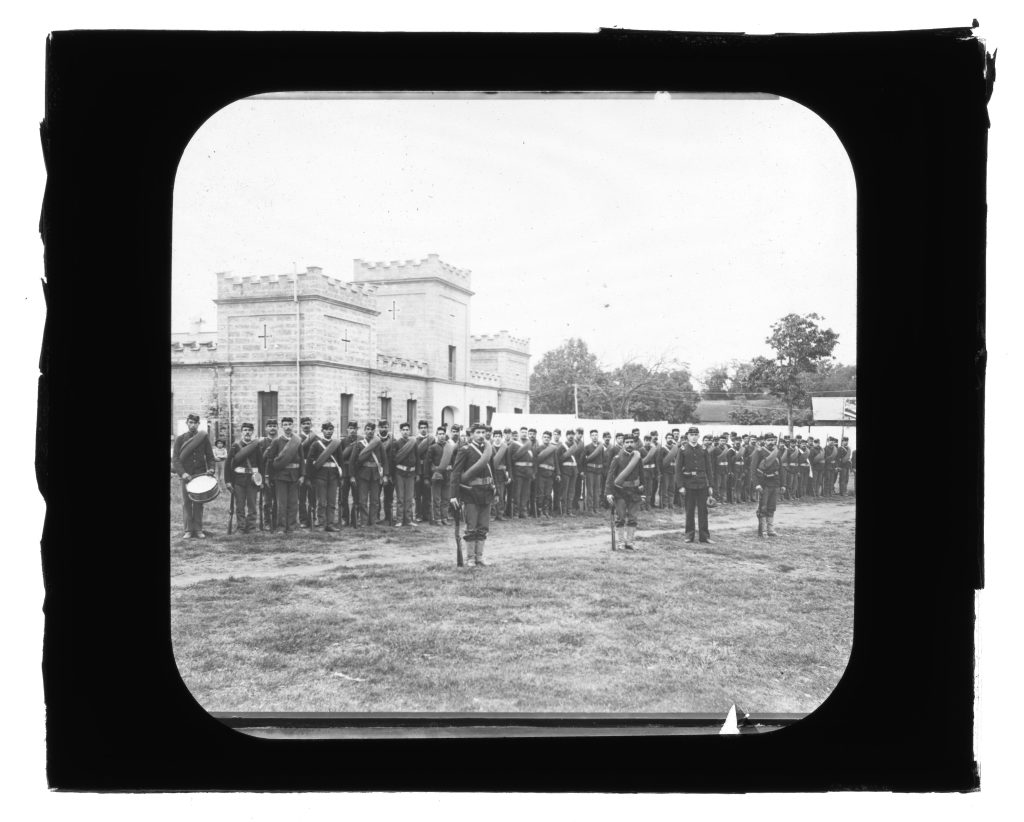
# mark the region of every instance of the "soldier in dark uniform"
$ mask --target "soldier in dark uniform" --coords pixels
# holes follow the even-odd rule
[[[334,532],[338,530],[337,510],[338,489],[341,481],[341,468],[340,461],[344,442],[333,439],[334,427],[332,422],[326,420],[321,427],[322,436],[313,439],[308,450],[306,461],[306,476],[311,482],[305,483],[314,487],[317,508],[315,524],[326,532]]]
[[[646,509],[654,509],[660,471],[658,461],[660,447],[657,441],[657,432],[651,432],[651,434],[644,437],[644,447],[642,451],[642,475],[644,490],[643,502]]]
[[[267,472],[265,458],[266,452],[277,437],[278,431],[278,423],[276,419],[268,419],[265,423],[265,433],[260,442],[260,465],[263,482],[260,493],[263,507],[263,527],[268,530],[273,530],[276,510],[275,495],[273,481]]]
[[[312,527],[316,509],[316,493],[311,481],[302,484],[299,488],[298,517],[300,528],[308,529]],[[302,441],[300,452],[303,463],[307,460],[310,447],[317,436],[312,430],[312,419],[307,416],[301,418],[299,435]]]
[[[638,516],[644,491],[642,458],[636,450],[636,437],[631,434],[623,438],[623,447],[610,461],[604,489],[608,504],[614,506],[615,514],[615,537],[612,550],[617,550],[619,546],[628,551],[635,551],[634,540]]]
[[[557,447],[551,440],[551,432],[545,431],[542,435],[542,442],[534,456],[537,469],[537,476],[535,485],[537,490],[536,503],[537,515],[546,518],[550,518],[552,509],[552,496],[555,485],[560,476],[560,467],[557,460]]]
[[[520,440],[512,456],[513,493],[515,502],[515,516],[521,519],[525,518],[529,512],[531,501],[530,495],[535,471],[533,449],[525,427],[520,430]]]
[[[850,460],[850,467],[853,473],[854,479],[854,495],[856,495],[857,489],[856,470],[857,472],[857,460],[856,456],[857,452],[854,448],[851,453]]]
[[[662,449],[663,453],[659,458],[659,468],[661,475],[659,484],[660,492],[660,507],[672,513],[675,509],[677,491],[674,479],[674,470],[679,448],[677,435],[671,432],[666,437]]]
[[[781,444],[777,444],[776,434],[769,432],[765,437],[765,447],[755,452],[752,461],[752,481],[755,485],[755,490],[760,494],[757,512],[759,537],[764,537],[766,530],[768,538],[776,536],[774,529],[774,516],[777,505],[777,495],[780,488],[785,489],[781,484]]]
[[[212,446],[206,432],[199,433],[198,428],[200,417],[195,414],[189,414],[186,421],[187,431],[176,438],[173,453],[173,469],[181,479],[181,488],[183,501],[184,539],[203,538],[207,536],[203,528],[203,504],[194,502],[189,498],[186,488],[189,481],[194,477],[204,473],[212,477],[216,472]],[[201,437],[195,443],[189,444],[195,437]]]
[[[469,443],[460,447],[455,456],[451,476],[449,496],[451,504],[462,507],[466,527],[465,536],[468,559],[477,566],[485,566],[484,555],[484,546],[489,529],[490,508],[493,501],[494,483],[491,462],[493,458],[493,446],[484,440],[485,426],[479,422],[471,426],[471,439]]]
[[[446,428],[442,427],[437,428],[432,442],[428,448],[425,460],[426,469],[430,478],[431,498],[430,521],[432,525],[447,525],[447,494],[449,489],[451,465],[456,446],[450,443]],[[444,458],[447,451],[448,457],[446,462]]]
[[[715,495],[719,501],[724,502],[730,497],[729,488],[730,477],[733,469],[732,451],[727,441],[719,443],[716,447],[713,458],[715,462]]]
[[[561,480],[561,488],[560,511],[562,516],[575,516],[573,508],[579,457],[582,450],[582,445],[575,442],[575,432],[571,429],[566,432],[566,441],[562,450],[558,457]]]
[[[813,439],[808,455],[810,466],[810,478],[813,496],[817,498],[821,497],[823,492],[823,482],[825,471],[825,458],[824,449],[821,448],[819,439]]]
[[[415,526],[415,501],[416,479],[418,465],[417,440],[411,437],[411,425],[407,422],[402,422],[399,426],[399,438],[391,443],[388,460],[397,501],[396,520],[399,512],[401,517],[400,527]]]
[[[685,529],[687,542],[693,543],[696,535],[702,543],[712,543],[708,523],[708,499],[714,497],[711,481],[713,474],[712,457],[702,444],[698,444],[699,430],[695,427],[689,427],[686,436],[687,440],[680,448],[676,461],[674,476],[675,486],[683,497],[686,511]]]
[[[271,531],[281,526],[286,534],[298,530],[298,505],[299,489],[305,479],[304,475],[305,467],[301,460],[301,438],[293,432],[293,418],[284,416],[281,420],[282,434],[271,443],[264,456],[266,473],[273,481],[277,514],[277,521]]]
[[[416,503],[415,522],[432,522],[432,498],[430,474],[426,464],[428,451],[435,439],[429,435],[429,425],[427,420],[420,419],[418,423],[417,446]]]
[[[602,454],[601,477],[601,483],[602,489],[612,459],[617,452],[621,447],[621,434],[616,434],[616,440],[613,444],[611,432],[604,432],[602,435],[603,450]],[[610,506],[606,499],[604,494],[601,495],[601,505],[602,509],[608,509]]]
[[[528,439],[531,450],[534,456],[534,469],[531,476],[530,485],[529,514],[532,518],[540,515],[536,505],[538,489],[537,485],[538,481],[538,473],[536,461],[536,457],[540,450],[541,444],[537,438],[537,433],[536,429],[530,428],[528,431]]]
[[[253,480],[253,475],[258,472],[261,462],[261,455],[258,441],[253,439],[254,427],[252,423],[246,422],[241,425],[241,438],[230,446],[225,464],[225,481],[234,498],[238,533],[247,534],[255,530],[258,515],[257,504],[258,489]]]
[[[839,475],[839,493],[842,497],[848,495],[848,487],[851,464],[851,450],[849,446],[849,438],[843,436],[837,456],[837,460]]]
[[[554,479],[552,487],[553,500],[551,508],[551,513],[557,515],[562,513],[561,506],[563,490],[561,471],[559,470],[558,476]],[[561,430],[555,427],[552,432],[553,435],[551,444],[555,446],[555,459],[560,468],[562,456],[566,448],[565,444],[561,441]]]
[[[590,442],[585,446],[582,457],[584,480],[585,484],[584,491],[585,496],[584,511],[590,513],[597,514],[599,510],[599,500],[602,495],[604,476],[602,472],[604,447],[599,438],[597,429],[592,429],[590,433]]]
[[[575,484],[573,509],[582,513],[585,511],[584,505],[585,485],[585,468],[583,458],[585,444],[584,441],[584,429],[581,427],[576,429],[575,441],[579,452],[576,454],[577,468],[576,480]]]
[[[381,478],[380,491],[383,497],[383,502],[380,509],[383,513],[386,525],[394,526],[395,471],[392,462],[395,440],[390,434],[388,420],[379,420],[377,432],[382,444],[380,457],[382,461],[384,474]]]
[[[492,470],[495,483],[495,492],[492,510],[492,520],[499,521],[504,518],[507,507],[508,488],[510,477],[510,462],[512,437],[510,429],[506,428],[502,433],[501,437],[493,436],[493,442],[494,454],[492,460]]]
[[[838,447],[836,438],[832,437],[828,437],[826,441],[825,454],[825,468],[823,484],[823,496],[830,497],[834,495],[834,488],[836,477],[836,470]]]
[[[339,463],[341,467],[341,477],[339,489],[339,524],[354,525],[356,520],[353,514],[355,510],[355,500],[356,486],[350,470],[350,460],[352,448],[358,438],[358,424],[350,420],[347,425],[347,432],[339,452]]]
[[[379,511],[380,485],[383,472],[382,440],[375,436],[376,426],[373,422],[368,422],[364,427],[364,436],[353,445],[350,458],[350,474],[356,481],[356,508],[353,512],[353,524],[357,527],[365,525],[372,526],[376,524]]]

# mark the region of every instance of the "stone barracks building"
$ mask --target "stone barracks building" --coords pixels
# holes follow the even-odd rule
[[[234,438],[242,422],[252,421],[259,437],[267,418],[311,416],[316,430],[327,418],[343,431],[346,422],[388,419],[392,426],[425,418],[432,425],[489,421],[493,412],[529,412],[529,341],[506,332],[470,335],[471,271],[455,268],[431,253],[425,259],[374,263],[356,259],[351,283],[327,276],[316,266],[294,275],[247,277],[217,273],[217,332],[202,332],[195,324],[189,333],[171,334],[171,434],[183,430],[187,413],[196,411],[218,437]]]

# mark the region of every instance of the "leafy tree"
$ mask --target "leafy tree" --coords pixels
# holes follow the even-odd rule
[[[596,410],[595,416],[615,418],[634,418],[639,421],[665,419],[677,421],[697,419],[695,410],[699,397],[695,392],[688,366],[674,360],[662,358],[650,365],[631,359],[609,372],[603,372],[593,384],[587,387],[588,407]]]
[[[809,373],[801,375],[801,381],[806,392],[810,395],[820,395],[825,394],[835,396],[847,393],[851,395],[856,395],[856,366],[837,363],[825,362],[820,365],[817,373]]]
[[[772,334],[765,341],[775,350],[775,359],[758,357],[751,361],[750,381],[782,400],[786,407],[786,423],[792,432],[794,424],[794,411],[806,404],[809,396],[803,382],[804,375],[818,373],[820,369],[831,361],[839,335],[831,329],[824,329],[817,323],[825,318],[813,313],[803,315],[789,314],[771,325]]]
[[[728,393],[729,389],[728,387],[731,380],[729,372],[729,367],[723,364],[718,364],[707,369],[704,374],[703,379],[703,396],[707,399],[718,398],[713,395],[721,394],[724,395]]]
[[[580,387],[580,416],[588,416],[590,411],[586,411],[586,393],[582,387],[596,382],[601,372],[595,355],[590,353],[585,342],[578,338],[570,338],[556,348],[546,352],[533,369],[530,379],[530,408],[534,413],[574,413],[574,383]]]

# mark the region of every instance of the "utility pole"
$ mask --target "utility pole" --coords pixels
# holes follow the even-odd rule
[[[579,418],[578,399],[578,385],[575,381],[573,384],[574,394],[574,413],[577,419]]]

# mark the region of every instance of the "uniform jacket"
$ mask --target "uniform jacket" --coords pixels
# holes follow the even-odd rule
[[[273,466],[273,462],[289,443],[290,437],[280,435],[270,443],[264,454],[263,461],[265,475],[277,480],[296,482],[300,477],[305,476],[305,465],[302,459],[302,449],[301,445],[293,460],[289,465],[296,465],[296,468],[283,468],[275,470]]]
[[[388,456],[388,463],[393,477],[401,473],[414,476],[420,473],[420,467],[418,463],[418,445],[412,437],[408,442],[398,439],[391,439],[391,445]],[[398,454],[405,445],[410,445],[411,449],[402,460],[398,460]],[[409,470],[400,471],[399,466]]]
[[[378,477],[381,472],[378,468],[378,463],[383,471],[383,475],[387,476],[387,466],[386,441],[377,448],[371,454],[364,457],[362,453],[369,441],[364,438],[358,440],[353,444],[349,461],[350,476],[357,479],[368,481]],[[376,461],[372,458],[376,454]]]
[[[615,484],[616,477],[627,467],[633,455],[629,453],[624,448],[611,459],[606,477],[604,493],[622,497],[629,497],[643,492],[643,472],[642,455],[634,468],[626,477],[621,487]]]
[[[712,456],[702,445],[692,445],[688,442],[684,442],[680,448],[676,463],[674,480],[676,488],[697,489],[707,488],[713,479]]]
[[[528,440],[526,443],[513,444],[516,450],[510,449],[510,458],[512,465],[512,473],[513,477],[525,479],[531,479],[535,476],[534,453],[531,445]]]
[[[462,481],[462,474],[476,464],[483,455],[487,445],[477,447],[475,443],[471,442],[460,447],[453,458],[449,490],[449,498],[457,498],[462,502],[477,505],[488,505],[493,501],[494,495],[493,472],[491,464],[486,465],[481,473],[475,479],[490,479],[490,484],[482,484],[464,485]]]
[[[306,476],[312,479],[328,481],[333,477],[340,479],[341,456],[344,448],[344,441],[338,444],[331,455],[319,469],[315,468],[316,461],[332,442],[338,442],[338,440],[327,441],[317,437],[316,441],[310,443],[306,459]]]
[[[192,476],[203,474],[210,470],[214,469],[215,463],[211,442],[208,436],[204,444],[193,449],[187,456],[183,464],[180,456],[183,446],[196,435],[187,431],[176,438],[173,453],[173,470],[180,476],[187,473]]]
[[[776,488],[781,486],[781,452],[762,448],[755,452],[752,459],[751,470],[751,481],[752,485],[764,488]]]
[[[239,462],[237,456],[243,446],[236,440],[229,447],[224,469],[225,482],[229,484],[236,484],[242,487],[252,484],[252,471],[261,469],[261,452],[258,444],[256,450]],[[237,474],[233,471],[237,467],[249,469],[248,473]]]

